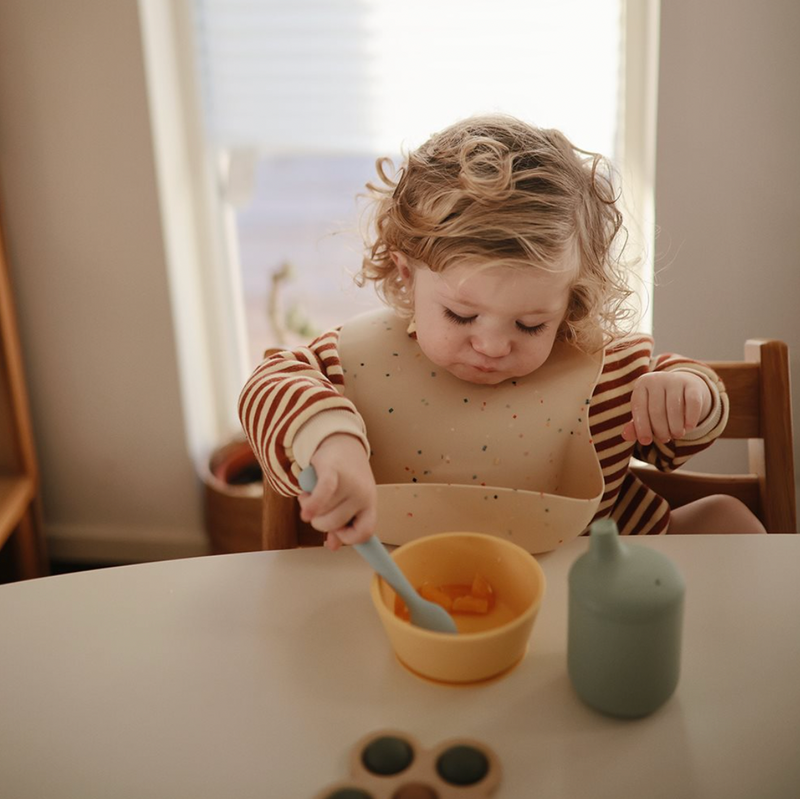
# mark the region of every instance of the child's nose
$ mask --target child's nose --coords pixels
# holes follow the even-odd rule
[[[480,354],[490,358],[497,358],[504,357],[510,353],[511,347],[511,343],[508,337],[497,333],[485,333],[487,334],[475,335],[472,339],[472,347]]]

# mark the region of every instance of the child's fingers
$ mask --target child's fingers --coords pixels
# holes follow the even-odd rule
[[[301,519],[305,522],[309,522],[321,513],[325,512],[333,502],[338,482],[335,476],[327,473],[319,477],[312,493],[303,493],[298,496],[298,500],[301,510]]]
[[[627,441],[631,441],[635,440],[636,436],[635,425],[634,427],[633,421],[629,421],[623,428],[621,435],[623,439]]]
[[[311,494],[304,494],[299,496],[298,501],[301,510],[300,515],[301,520],[307,523],[313,524],[315,520],[335,510],[337,506],[342,500],[332,496],[317,495],[316,490]]]
[[[703,391],[706,387],[693,383],[686,386],[684,392],[684,397],[685,409],[684,414],[687,430],[692,430],[697,426],[700,421],[703,405]]]
[[[328,532],[325,542],[325,546],[332,551],[337,551],[344,544],[351,545],[365,542],[374,533],[376,517],[375,511],[370,508],[351,520],[350,524],[339,529]]]
[[[331,551],[334,552],[341,548],[342,542],[338,535],[334,532],[328,532],[323,545]]]
[[[656,387],[648,390],[648,402],[647,406],[648,420],[651,432],[654,439],[663,443],[671,440],[671,431],[668,417],[667,402],[667,394],[662,387]]]
[[[371,533],[358,532],[352,527],[346,527],[336,531],[336,535],[343,544],[351,545],[365,542],[370,537]]]
[[[650,444],[654,439],[664,443],[682,438],[697,426],[703,414],[704,404],[708,398],[708,390],[703,380],[695,375],[680,373],[647,374],[638,380],[631,397],[631,408],[632,420],[623,428],[622,437],[628,441],[637,440],[644,445]]]
[[[361,509],[359,505],[354,498],[345,498],[340,502],[323,509],[320,513],[314,516],[309,519],[311,525],[317,530],[321,532],[338,531],[350,526],[351,522]]]
[[[643,384],[639,383],[636,387],[633,394],[631,407],[632,421],[635,432],[635,438],[642,444],[650,444],[653,439],[653,433],[650,422],[650,416],[648,407],[649,397],[649,393]]]
[[[297,497],[300,508],[300,517],[303,522],[310,523],[324,507],[318,497],[314,494],[303,494]]]
[[[686,434],[687,428],[687,421],[685,415],[686,405],[684,395],[683,386],[678,391],[670,392],[667,396],[666,407],[669,430],[671,439],[681,439]]]
[[[351,520],[349,524],[344,528],[335,532],[342,542],[350,545],[364,542],[374,533],[376,525],[376,511],[371,507],[366,509]]]

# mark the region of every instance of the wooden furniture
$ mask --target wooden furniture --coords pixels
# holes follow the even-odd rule
[[[667,499],[671,507],[678,507],[710,494],[727,494],[738,498],[761,520],[768,532],[781,533],[797,532],[789,358],[787,344],[777,340],[755,339],[746,341],[743,362],[710,362],[709,366],[723,379],[730,399],[730,416],[722,438],[748,439],[749,474],[714,474],[694,472],[683,468],[667,475],[649,466],[633,467],[636,474],[657,493]]]
[[[454,688],[432,684],[409,674],[395,659],[368,594],[373,571],[351,547],[332,553],[322,547],[174,560],[76,573],[0,586],[0,771],[3,796],[17,799],[79,797],[129,799],[310,798],[347,776],[349,754],[357,741],[376,730],[404,730],[428,749],[453,738],[472,738],[489,746],[501,762],[502,778],[493,799],[540,797],[758,799],[796,798],[800,775],[797,747],[800,724],[800,536],[699,536],[644,537],[625,543],[662,552],[676,563],[686,583],[681,672],[675,695],[652,716],[628,722],[603,716],[580,703],[567,676],[567,574],[589,541],[581,538],[539,558],[548,587],[524,660],[504,678],[485,685]]]
[[[38,501],[38,489],[39,479],[30,418],[16,318],[2,229],[0,227],[0,548],[8,548],[3,554],[10,554],[12,579],[24,579],[44,576],[48,571]]]
[[[299,516],[299,506],[295,497],[285,497],[276,493],[264,478],[263,485],[262,531],[262,548],[266,550],[289,549],[297,547],[316,546],[322,545],[326,536],[301,520]]]
[[[211,544],[211,554],[227,554],[237,552],[261,550],[263,491],[261,483],[261,469],[253,452],[246,440],[234,440],[213,451],[201,474],[204,487],[204,517],[206,530]]]
[[[728,494],[738,498],[760,519],[769,532],[797,532],[790,381],[788,347],[783,341],[754,339],[746,341],[744,361],[737,362],[712,362],[708,364],[723,378],[730,400],[729,420],[722,437],[748,440],[750,473],[744,474],[710,474],[691,471],[683,468],[668,475],[648,465],[633,465],[633,471],[675,508],[710,494]],[[262,548],[279,549],[320,544],[324,536],[299,520],[296,500],[276,495],[265,481],[262,523]]]

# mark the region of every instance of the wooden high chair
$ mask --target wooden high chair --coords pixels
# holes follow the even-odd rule
[[[674,508],[711,494],[727,494],[738,498],[758,517],[769,533],[797,532],[792,423],[792,412],[788,347],[783,341],[766,339],[750,339],[744,345],[744,361],[707,363],[723,379],[730,401],[730,416],[722,438],[748,439],[749,472],[742,474],[715,474],[694,472],[683,468],[671,473],[663,473],[648,465],[633,466],[633,471]]]
[[[792,416],[788,348],[784,341],[756,339],[746,341],[743,361],[708,363],[724,381],[730,400],[730,418],[722,437],[748,439],[749,472],[744,474],[709,474],[680,469],[667,475],[648,465],[633,465],[632,470],[675,508],[711,494],[728,494],[738,498],[759,518],[769,532],[797,532],[792,429]],[[264,482],[262,549],[282,549],[321,544],[325,536],[299,520],[297,500],[278,495]]]

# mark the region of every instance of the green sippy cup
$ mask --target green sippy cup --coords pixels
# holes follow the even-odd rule
[[[681,574],[670,559],[648,547],[622,543],[615,522],[604,518],[591,525],[589,550],[575,561],[569,572],[568,672],[574,688],[582,700],[595,709],[613,716],[632,718],[644,716],[656,710],[674,693],[679,677],[685,585]]]

